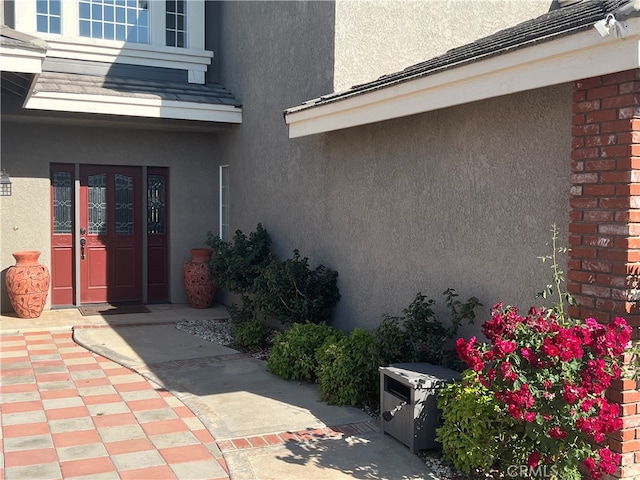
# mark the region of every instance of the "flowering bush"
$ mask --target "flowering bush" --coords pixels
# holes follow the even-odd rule
[[[476,338],[458,339],[456,349],[459,356],[477,375],[478,381],[491,392],[504,407],[520,439],[513,454],[531,467],[552,466],[560,479],[580,478],[578,465],[582,462],[591,477],[598,480],[604,474],[614,473],[620,461],[620,455],[601,445],[607,434],[621,429],[620,407],[607,401],[605,392],[613,380],[622,377],[623,356],[629,346],[631,329],[622,318],[616,318],[612,324],[603,325],[591,318],[581,321],[567,319],[562,315],[554,315],[554,311],[532,308],[528,315],[521,316],[516,308],[499,303],[491,311],[492,318],[483,325],[482,331],[490,343],[479,343]]]

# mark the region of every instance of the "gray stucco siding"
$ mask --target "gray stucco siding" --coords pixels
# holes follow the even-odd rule
[[[419,290],[433,298],[444,308],[441,294],[447,287],[454,287],[463,299],[475,294],[484,303],[484,316],[493,303],[502,300],[525,309],[537,302],[533,296],[550,281],[549,263],[543,264],[536,258],[547,253],[551,224],[557,223],[565,240],[568,219],[570,150],[571,85],[555,87],[329,134],[325,170],[331,177],[324,192],[332,224],[325,236],[327,243],[334,246],[332,261],[340,273],[343,298],[337,312],[338,317],[352,326],[359,324],[372,326],[379,322],[382,313],[399,314]]]
[[[485,304],[478,312],[481,324],[493,303],[502,300],[526,309],[538,301],[533,296],[549,282],[551,270],[536,257],[547,253],[551,224],[558,223],[563,240],[568,233],[572,85],[566,84],[351,129],[289,140],[282,110],[333,90],[335,22],[339,20],[326,2],[222,2],[221,9],[220,81],[243,103],[244,123],[233,131],[220,137],[220,157],[230,168],[230,230],[253,231],[260,221],[273,237],[275,253],[282,259],[290,257],[294,248],[309,258],[312,267],[320,263],[339,272],[338,281],[342,297],[335,310],[334,324],[348,331],[356,326],[375,327],[385,313],[399,315],[419,291],[433,297],[443,309],[442,292],[449,287],[456,288],[462,300],[475,294]],[[251,25],[249,49],[244,27],[247,22]],[[277,23],[278,18],[296,18],[296,22]],[[266,55],[267,47],[278,54]],[[479,332],[479,324],[468,332]]]
[[[281,259],[290,256],[293,248],[299,248],[313,265],[321,263],[338,271],[342,297],[335,311],[335,324],[346,329],[363,326],[371,328],[378,324],[384,313],[398,314],[409,304],[418,290],[434,298],[444,308],[442,293],[448,287],[456,288],[462,299],[475,295],[485,304],[478,313],[483,320],[493,303],[502,300],[525,309],[539,301],[533,298],[550,280],[549,264],[542,264],[537,257],[548,253],[551,224],[557,223],[565,240],[569,200],[571,85],[563,85],[387,122],[288,141],[283,131],[265,136],[260,148],[240,147],[237,141],[227,152],[231,166],[231,224],[248,232],[261,221],[274,238],[274,247]]]

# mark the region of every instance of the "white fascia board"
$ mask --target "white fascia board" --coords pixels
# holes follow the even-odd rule
[[[45,57],[45,53],[16,48],[11,48],[2,46],[4,47],[0,47],[0,71],[16,72],[23,73],[41,73],[42,69],[42,64]]]
[[[124,97],[118,97],[50,92],[38,92],[29,96],[25,103],[23,108],[40,110],[59,111],[156,118],[176,119],[239,124],[242,120],[242,111],[239,107],[167,100]]]
[[[119,63],[160,67],[186,70],[205,71],[213,58],[213,52],[205,50],[161,46],[102,40],[98,41],[88,38],[79,39],[43,34],[42,36],[47,42],[49,46],[47,57],[93,61],[107,63]]]
[[[631,69],[639,67],[640,18],[630,18],[628,22],[629,32],[625,39],[617,39],[612,35],[604,39],[593,29],[515,51],[428,75],[405,80],[396,84],[315,107],[292,109],[285,113],[285,121],[289,127],[289,137],[293,138],[363,125],[454,106],[504,95]]]

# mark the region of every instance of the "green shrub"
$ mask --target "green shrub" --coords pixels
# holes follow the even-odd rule
[[[327,322],[330,318],[332,309],[340,298],[337,282],[338,273],[321,265],[312,270],[308,267],[308,257],[301,258],[298,250],[294,250],[294,257],[283,262],[273,261],[267,265],[255,281],[255,298],[257,308],[267,316],[276,319],[287,326],[296,323],[316,323]]]
[[[442,444],[443,459],[460,471],[467,473],[478,471],[486,473],[498,462],[505,464],[506,459],[511,456],[510,452],[515,438],[508,436],[507,432],[513,431],[514,425],[502,404],[495,399],[494,395],[477,381],[477,374],[472,370],[465,370],[462,381],[451,383],[439,390],[438,407],[442,412],[443,425],[436,429],[436,440]]]
[[[411,357],[411,346],[406,332],[401,325],[402,318],[385,315],[381,323],[372,331],[373,341],[373,354],[377,364],[381,366],[387,366],[394,363],[409,361]]]
[[[280,263],[270,251],[271,239],[266,229],[259,223],[255,232],[250,233],[249,238],[240,230],[236,231],[232,242],[226,242],[209,232],[206,243],[215,251],[208,263],[210,277],[218,287],[239,295],[242,304],[232,304],[229,308],[232,319],[236,323],[259,318],[259,315],[275,319],[286,325],[297,323],[319,323],[329,321],[332,309],[340,298],[337,282],[338,273],[321,265],[312,270],[308,267],[308,257],[301,258],[298,250],[294,250],[294,257]]]
[[[378,396],[378,366],[372,354],[373,338],[370,332],[361,328],[356,328],[350,334],[337,341],[325,342],[318,352],[318,380],[320,387],[322,399],[330,404],[355,406],[375,402]]]
[[[237,303],[232,303],[228,308],[229,315],[234,325],[239,325],[246,322],[250,321],[255,320],[255,310],[253,306],[253,300],[247,297],[243,300],[242,305],[235,304]]]
[[[265,346],[267,334],[264,327],[259,320],[248,320],[250,321],[234,323],[232,327],[232,334],[235,340],[241,345],[251,350],[258,350]]]
[[[270,353],[267,365],[269,371],[287,380],[291,379],[311,381],[315,380],[318,364],[316,356],[317,350],[328,340],[333,343],[344,337],[343,333],[325,324],[295,324],[289,329],[276,335]]]
[[[456,336],[460,325],[464,322],[471,324],[475,321],[475,308],[481,304],[476,297],[472,297],[464,302],[459,301],[454,289],[449,288],[443,293],[450,316],[450,320],[447,325],[437,318],[434,309],[435,301],[419,292],[409,306],[402,311],[403,316],[396,317],[385,315],[380,325],[373,331],[374,341],[374,351],[381,365],[386,365],[397,362],[423,362],[446,366],[461,371],[465,367],[456,354],[452,341]]]
[[[213,254],[208,263],[209,271],[209,276],[218,287],[240,295],[242,303],[240,307],[233,305],[243,318],[247,315],[254,319],[255,315],[254,303],[250,300],[254,292],[254,280],[261,275],[265,268],[273,259],[270,251],[271,239],[266,229],[259,223],[255,232],[251,232],[248,238],[240,229],[236,231],[232,242],[223,241],[219,237],[209,233],[206,243],[213,249]]]
[[[414,300],[403,312],[405,318],[404,325],[411,348],[411,357],[409,361],[441,364],[442,354],[446,340],[446,329],[441,321],[437,319],[432,307],[435,303],[435,301],[418,292]]]

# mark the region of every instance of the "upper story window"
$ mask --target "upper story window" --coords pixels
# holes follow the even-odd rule
[[[185,47],[186,45],[186,21],[187,17],[186,10],[186,4],[185,0],[166,0],[166,46]]]
[[[204,0],[21,0],[15,3],[15,29],[26,32],[56,34],[68,37],[78,37],[174,47],[197,49],[204,49]]]
[[[79,0],[79,35],[83,37],[131,42],[136,43],[149,43],[149,15],[148,2],[139,0]]]
[[[188,71],[188,82],[205,84],[205,73],[213,55],[210,51],[205,50],[205,0],[19,0],[14,3],[14,29],[43,38],[48,43],[47,57],[108,63],[113,62],[157,67]]]
[[[39,32],[59,34],[61,33],[61,0],[37,0],[36,9],[36,17],[37,31]]]

